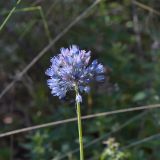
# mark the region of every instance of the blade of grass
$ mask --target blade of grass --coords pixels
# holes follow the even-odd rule
[[[0,26],[0,32],[1,32],[7,22],[13,13],[16,9],[16,8],[21,1],[22,0],[18,0],[16,3],[16,4],[9,13],[3,22]]]
[[[46,34],[49,41],[50,43],[52,39],[51,40],[51,35],[49,29],[45,16],[43,10],[41,6],[34,6],[32,7],[28,7],[19,9],[15,9],[14,11],[15,13],[18,12],[27,12],[38,11],[42,19],[43,24],[45,31]],[[4,12],[1,14],[6,14],[9,12]],[[37,22],[35,21],[33,24],[34,24]]]

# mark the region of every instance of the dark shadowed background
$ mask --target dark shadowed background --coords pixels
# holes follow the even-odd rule
[[[18,4],[14,1],[8,1],[0,1],[0,23],[1,27],[0,34],[0,92],[1,96],[0,101],[0,132],[4,133],[9,131],[59,120],[71,118],[76,116],[76,112],[74,98],[75,94],[68,94],[66,98],[61,101],[56,97],[52,96],[46,83],[47,77],[44,73],[50,64],[50,57],[58,54],[61,47],[68,47],[72,44],[77,44],[82,49],[91,50],[92,54],[92,59],[98,59],[106,68],[106,81],[101,84],[93,84],[90,95],[83,94],[82,115],[85,115],[152,104],[158,104],[160,100],[160,5],[159,0],[143,0],[139,1],[129,0],[100,0],[95,1],[89,0],[39,0],[31,1],[19,0]],[[107,147],[103,142],[114,136],[115,141],[119,143],[119,149],[123,149],[123,154],[128,155],[124,158],[131,160],[160,160],[160,136],[148,140],[144,143],[133,144],[153,135],[157,135],[160,131],[160,113],[159,109],[152,109],[100,117],[83,121],[83,128],[84,142],[87,146],[85,150],[85,154],[86,160],[98,159],[106,153]],[[0,160],[58,160],[62,159],[67,160],[78,160],[79,152],[75,149],[79,147],[78,142],[77,122],[69,123],[50,127],[46,127],[0,138]],[[103,160],[116,160],[107,156]],[[13,85],[6,90],[5,89],[13,81]],[[2,25],[9,13],[10,15],[2,27]],[[131,145],[129,148],[125,149],[127,145]],[[36,61],[31,61],[37,56]]]

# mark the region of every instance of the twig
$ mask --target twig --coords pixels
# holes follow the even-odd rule
[[[137,47],[139,54],[142,54],[142,47],[141,38],[140,27],[138,15],[136,6],[134,2],[134,0],[132,0],[132,9],[133,23],[133,27],[135,34],[136,41],[137,45]]]
[[[160,12],[156,10],[151,7],[139,2],[135,0],[133,0],[133,3],[143,9],[154,13],[154,14],[158,14],[156,15],[160,16]]]
[[[77,121],[77,118],[75,117],[73,118],[68,119],[52,122],[43,124],[34,126],[21,129],[16,129],[18,130],[11,131],[4,133],[0,134],[0,138],[5,137],[7,136],[16,134],[29,131],[42,128],[52,126],[54,126],[67,123]],[[83,120],[88,119],[90,119],[98,117],[112,115],[120,113],[124,113],[129,112],[138,111],[148,109],[160,108],[160,104],[155,104],[151,105],[137,107],[124,109],[123,109],[112,111],[99,113],[88,115],[82,117]]]
[[[122,148],[122,150],[123,150],[133,147],[137,145],[139,145],[146,142],[153,140],[157,140],[155,139],[160,138],[160,133],[153,135],[137,141],[135,141],[132,143]]]

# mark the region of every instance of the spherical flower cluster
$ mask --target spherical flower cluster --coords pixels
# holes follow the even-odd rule
[[[51,90],[51,92],[54,96],[58,96],[60,99],[64,97],[69,90],[75,90],[75,87],[77,87],[78,91],[83,92],[83,91],[88,93],[90,90],[89,84],[90,82],[95,80],[99,82],[103,81],[105,77],[104,76],[104,69],[103,65],[98,63],[95,59],[90,65],[89,62],[91,57],[90,55],[90,51],[86,52],[85,50],[80,50],[77,45],[73,45],[69,48],[61,48],[60,53],[52,58],[51,59],[51,67],[46,70],[45,74],[49,76],[51,78],[46,81],[48,85]],[[77,94],[76,100],[80,102],[82,101],[82,99],[79,93]]]

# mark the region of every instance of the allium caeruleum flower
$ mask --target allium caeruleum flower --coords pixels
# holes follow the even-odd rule
[[[61,98],[65,97],[67,91],[71,90],[75,90],[75,86],[77,86],[77,88],[80,92],[84,92],[83,91],[88,93],[90,90],[89,83],[94,80],[100,82],[104,80],[104,69],[103,65],[98,63],[96,59],[90,64],[89,65],[90,57],[90,51],[86,52],[85,50],[80,50],[77,45],[73,45],[69,48],[61,48],[60,53],[52,58],[51,59],[51,64],[50,68],[47,69],[45,73],[50,77],[47,82],[52,94]],[[76,98],[77,101],[81,102],[83,100],[82,99],[79,93]]]

